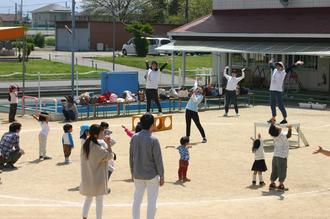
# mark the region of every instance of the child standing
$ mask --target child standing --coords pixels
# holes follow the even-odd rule
[[[141,131],[142,129],[141,123],[139,122],[138,122],[135,128],[135,132],[132,131],[128,129],[123,125],[122,126],[122,127],[127,135],[130,137],[131,137],[135,134]]]
[[[88,137],[89,137],[89,127],[90,129],[89,125],[82,125],[80,128],[80,139],[82,147],[83,145]]]
[[[49,131],[50,130],[48,122],[49,122],[49,114],[45,112],[42,112],[36,115],[33,115],[34,118],[39,121],[41,128],[40,132],[39,133],[39,160],[48,160],[52,158],[48,156],[46,154],[47,139]]]
[[[100,128],[104,131],[104,134],[105,138],[109,138],[110,140],[110,145],[111,147],[116,143],[113,139],[112,140],[110,136],[112,133],[113,132],[109,130],[109,124],[105,122],[101,122]],[[113,151],[113,158],[108,160],[108,180],[109,180],[112,174],[115,169],[115,165],[114,161],[116,160],[116,155]],[[108,146],[104,140],[105,139],[99,139],[98,141],[100,145],[104,148],[107,148]],[[110,189],[109,192],[110,194]]]
[[[70,154],[71,156],[71,151],[74,146],[74,144],[72,134],[73,128],[71,124],[65,124],[63,127],[64,133],[62,137],[63,150],[65,159],[65,162],[63,163],[68,164],[72,162],[72,161],[69,160]]]
[[[273,119],[272,123],[269,129],[269,133],[274,139],[274,153],[272,163],[272,171],[270,179],[271,179],[271,184],[269,185],[269,189],[272,190],[276,188],[283,191],[288,189],[284,187],[284,182],[286,178],[287,174],[287,161],[289,150],[289,144],[288,140],[291,136],[292,132],[292,127],[288,125],[288,132],[286,135],[282,130],[282,128],[275,126],[275,120]],[[277,188],[275,182],[278,178],[279,180],[279,185]]]
[[[14,85],[10,85],[9,90],[8,101],[10,102],[9,119],[9,123],[15,122],[16,121],[15,118],[17,110],[18,100],[18,90],[19,90],[18,86]]]
[[[182,144],[178,147],[177,148],[179,151],[180,156],[178,174],[178,180],[181,182],[190,182],[191,180],[187,178],[187,171],[188,169],[190,156],[189,155],[189,151],[188,149],[192,147],[190,146],[188,146],[189,140],[189,138],[187,137],[182,137],[180,140],[180,144]]]
[[[253,139],[253,144],[252,151],[255,155],[255,160],[251,169],[253,171],[253,176],[252,185],[256,185],[256,177],[257,173],[259,177],[259,184],[260,186],[264,186],[265,184],[263,179],[262,172],[268,171],[267,170],[267,168],[264,157],[265,158],[263,145],[263,141],[260,134],[258,135],[258,139]]]

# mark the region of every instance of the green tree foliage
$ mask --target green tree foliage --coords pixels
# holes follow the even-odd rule
[[[34,37],[34,45],[40,48],[44,48],[45,44],[45,38],[41,33],[37,33]]]
[[[145,57],[147,55],[149,47],[149,43],[146,37],[152,34],[152,28],[150,24],[144,24],[139,22],[135,22],[126,26],[126,31],[133,34],[134,38],[134,42],[137,55],[141,57]]]
[[[50,37],[46,37],[45,40],[45,45],[50,46],[55,46],[55,41],[56,43],[55,37],[49,36]]]
[[[168,12],[169,16],[177,16],[180,9],[180,7],[179,0],[172,0],[170,3],[168,8]]]

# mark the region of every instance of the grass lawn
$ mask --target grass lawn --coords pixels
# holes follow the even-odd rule
[[[211,68],[212,66],[212,56],[210,55],[198,55],[194,56],[187,56],[186,59],[187,70],[193,70],[197,68]],[[116,58],[116,64],[118,64],[145,69],[145,59],[147,59],[143,57],[131,56],[121,56]],[[160,65],[167,62],[168,60],[169,64],[166,68],[169,72],[171,69],[171,63],[170,56],[169,56],[163,55],[165,56],[147,56],[147,58],[150,62],[154,60],[158,62]],[[175,68],[176,72],[180,67],[182,70],[182,56],[175,56]],[[112,57],[97,57],[96,59],[105,61],[110,62],[112,62]]]
[[[26,80],[38,80],[37,73],[39,72],[42,74],[48,74],[46,75],[41,75],[41,80],[52,80],[57,79],[55,80],[70,79],[71,77],[71,65],[62,63],[45,60],[29,60],[26,64]],[[22,62],[0,62],[0,80],[2,81],[22,80],[22,75],[20,74],[7,77],[3,76],[18,72],[22,72]],[[79,79],[90,78],[100,78],[100,72],[105,71],[101,69],[97,71],[96,69],[89,67],[81,66],[77,65],[79,66],[75,66],[75,71],[78,71],[79,73],[95,71],[95,73],[84,75],[79,75]],[[56,75],[60,73],[64,75]]]

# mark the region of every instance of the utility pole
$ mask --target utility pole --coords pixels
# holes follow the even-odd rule
[[[26,37],[24,33],[23,44],[23,49],[22,56],[23,54],[22,61],[22,88],[23,86],[22,93],[22,97],[26,96],[25,95],[25,85],[26,69],[26,65],[25,61],[26,55]],[[20,23],[23,27],[23,0],[21,0],[20,11]],[[22,105],[25,106],[25,103],[23,102]],[[23,100],[24,102],[24,98],[22,98],[22,102]]]
[[[74,84],[75,76],[74,78],[75,66],[75,62],[74,64],[75,58],[75,24],[76,26],[75,17],[75,4],[76,4],[75,0],[72,0],[72,29],[71,41],[72,45],[71,52],[71,94],[73,98],[74,96]]]
[[[15,3],[15,23],[16,25],[18,20],[17,13],[18,13],[17,8],[17,3]]]
[[[185,2],[185,13],[186,23],[189,23],[189,1],[187,0]]]
[[[114,9],[112,9],[112,11],[113,19],[112,17],[113,23],[113,29],[112,27],[113,37],[112,35],[113,39],[113,60],[112,58],[113,66],[113,71],[115,71],[115,52],[116,40],[115,35],[116,35],[115,33],[116,29],[115,25],[116,27],[116,18]]]
[[[23,22],[23,0],[21,0],[20,11],[21,9],[20,16],[20,20],[22,24]]]

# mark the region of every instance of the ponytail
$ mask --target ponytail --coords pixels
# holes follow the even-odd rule
[[[90,143],[93,142],[95,144],[99,145],[98,140],[97,142],[97,137],[101,131],[101,129],[100,125],[95,124],[90,127],[89,132],[90,136],[88,137],[83,145],[83,152],[87,160],[89,158],[90,148]]]

